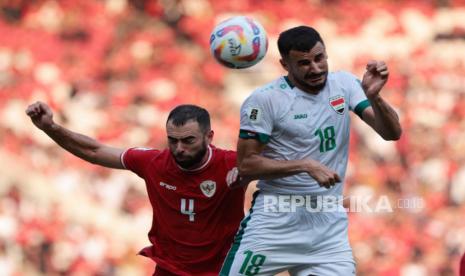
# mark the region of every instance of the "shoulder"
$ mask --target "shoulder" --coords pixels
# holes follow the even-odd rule
[[[272,103],[272,99],[276,99],[278,97],[282,98],[293,94],[292,89],[287,83],[283,76],[276,79],[254,90],[246,100],[255,99],[253,100],[271,101]]]
[[[236,158],[237,154],[236,151],[219,148],[214,146],[215,145],[210,145],[212,149],[213,153],[214,154],[222,158]]]
[[[235,166],[237,154],[236,151],[218,148],[212,145],[211,146],[212,150],[215,157],[215,160],[218,162],[222,162],[224,161],[229,164],[234,164]]]
[[[136,172],[137,174],[141,176],[146,168],[156,159],[165,155],[166,150],[161,151],[156,149],[151,148],[139,147],[133,147],[135,148],[130,148],[123,152],[121,156],[121,161],[124,167],[131,170]]]
[[[333,72],[330,72],[328,78],[330,81],[337,82],[344,84],[356,82],[360,83],[360,80],[353,74],[349,72],[345,71],[337,71]]]
[[[149,156],[150,155],[158,155],[163,152],[163,150],[153,149],[155,148],[141,147],[132,147],[134,148],[130,148],[125,151],[125,155],[126,153],[137,154],[141,154]]]
[[[345,80],[350,80],[357,79],[357,78],[353,73],[341,70],[340,71],[336,71],[332,72],[329,73],[330,78],[334,79]]]
[[[122,156],[125,160],[128,159],[142,159],[146,161],[150,160],[157,157],[163,157],[165,154],[167,150],[158,150],[153,148],[141,147],[132,147],[134,148],[130,148],[125,151],[124,151]]]

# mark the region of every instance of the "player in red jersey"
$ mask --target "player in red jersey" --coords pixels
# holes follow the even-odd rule
[[[55,123],[51,109],[44,103],[38,102],[29,106],[26,112],[36,126],[43,131],[64,149],[89,162],[106,167],[131,170],[145,180],[150,202],[153,208],[153,223],[148,235],[151,245],[139,253],[152,259],[158,264],[154,276],[188,275],[203,276],[218,275],[223,261],[229,249],[243,215],[244,189],[229,189],[229,186],[243,186],[245,180],[238,180],[236,166],[236,152],[215,148],[211,143],[214,134],[210,127],[210,117],[205,109],[192,105],[181,105],[172,110],[168,117],[166,127],[169,149],[160,150],[144,148],[131,148],[127,150],[106,146],[91,138],[71,131]]]
[[[465,276],[465,253],[464,253],[461,259],[459,269],[459,275],[461,276]]]

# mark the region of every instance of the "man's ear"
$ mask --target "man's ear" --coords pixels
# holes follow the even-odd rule
[[[215,131],[211,130],[207,133],[207,139],[209,140],[209,144],[212,142],[214,134],[214,132]]]
[[[282,57],[279,61],[282,66],[284,70],[288,71],[288,66],[286,61],[285,61]]]

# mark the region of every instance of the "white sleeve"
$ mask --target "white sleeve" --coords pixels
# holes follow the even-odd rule
[[[274,116],[271,98],[267,91],[255,91],[245,101],[241,107],[240,116],[240,138],[248,139],[255,138],[264,143],[268,142],[268,141],[273,129]]]

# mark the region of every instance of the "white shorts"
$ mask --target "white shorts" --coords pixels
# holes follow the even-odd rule
[[[256,192],[249,214],[242,221],[231,248],[224,262],[220,275],[224,276],[251,275],[274,275],[280,272],[289,271],[291,275],[316,275],[320,276],[343,275],[355,275],[355,264],[347,236],[348,224],[347,214],[342,206],[337,206],[338,211],[326,212],[316,212],[305,207],[298,206],[297,208],[283,211],[270,209],[269,198],[277,195]]]

